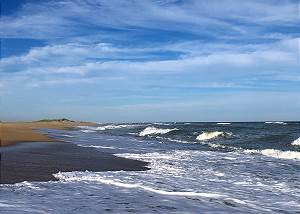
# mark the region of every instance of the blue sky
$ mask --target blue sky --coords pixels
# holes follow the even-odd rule
[[[1,53],[0,76],[0,119],[5,120],[31,120],[43,118],[67,117],[79,120],[106,122],[164,121],[253,121],[276,120],[300,120],[300,66],[299,47],[300,29],[299,0],[222,0],[127,0],[49,0],[3,0],[0,21]]]

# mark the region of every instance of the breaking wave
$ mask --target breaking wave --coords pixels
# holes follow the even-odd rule
[[[299,138],[295,140],[290,144],[296,146],[300,146],[300,136]]]
[[[283,159],[300,160],[300,152],[292,151],[284,151],[272,149],[265,149],[261,150],[247,149],[249,150],[244,150],[245,153],[252,154],[260,154],[271,157],[276,158]]]
[[[214,131],[212,132],[204,132],[199,135],[198,135],[196,139],[200,141],[203,141],[211,139],[218,137],[223,137],[227,134],[226,133],[218,131]]]
[[[106,146],[94,145],[90,145],[78,144],[78,146],[85,147],[93,148],[106,149],[116,149],[116,147],[112,146]]]
[[[86,133],[92,133],[97,132],[95,130],[91,130],[87,129],[88,130],[81,130],[81,132]]]
[[[81,129],[95,130],[96,130],[97,127],[91,126],[76,126]]]
[[[172,131],[178,130],[177,128],[171,129],[164,129],[153,127],[146,127],[144,130],[139,133],[139,136],[144,136],[153,135],[164,134],[168,133]]]
[[[66,134],[63,134],[60,136],[64,137],[73,138],[74,136]]]
[[[136,125],[130,124],[132,125],[127,124],[125,125],[108,125],[96,128],[98,129],[96,130],[107,130],[112,129],[127,128],[133,128],[138,126],[140,125]]]
[[[265,122],[265,124],[275,124],[286,125],[287,123],[280,121],[267,121],[269,122]]]
[[[169,123],[164,123],[160,122],[156,122],[152,124],[157,125],[163,125],[167,126],[168,125],[172,125]]]
[[[95,131],[100,131],[109,130],[123,128],[133,128],[138,126],[140,125],[133,124],[129,124],[115,125],[111,124],[111,125],[100,126],[96,127],[92,126],[78,126],[78,128],[84,129],[86,129],[82,131],[88,130]]]
[[[220,125],[230,125],[232,123],[224,122],[220,122],[216,124]]]

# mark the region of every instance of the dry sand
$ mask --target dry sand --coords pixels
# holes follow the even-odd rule
[[[44,128],[55,129],[59,129],[64,130],[73,128],[80,125],[95,125],[94,123],[86,122],[70,122],[66,121],[62,122],[56,121],[50,122],[20,122],[4,123],[0,123],[0,146],[6,146],[14,144],[18,142],[57,142],[58,140],[53,139],[45,134],[38,133],[38,129]]]

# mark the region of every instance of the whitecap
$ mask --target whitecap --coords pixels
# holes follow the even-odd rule
[[[171,129],[164,129],[153,127],[146,127],[144,130],[139,133],[139,136],[144,136],[153,135],[164,134],[168,133],[172,131],[178,130],[177,128]]]
[[[21,182],[13,184],[5,184],[2,186],[8,186],[18,189],[24,189],[22,188],[27,189],[39,190],[43,190],[43,189],[37,186],[36,183],[28,182],[29,181],[24,181],[22,182]]]
[[[78,128],[84,129],[83,132],[90,132],[85,130],[96,131],[100,131],[116,129],[125,128],[133,128],[141,125],[133,124],[121,124],[117,125],[113,124],[109,124],[111,125],[97,126],[78,126]]]
[[[76,126],[81,129],[83,129],[79,131],[86,133],[95,132],[97,131],[97,127],[93,126]]]
[[[280,121],[268,121],[264,123],[267,124],[273,124],[286,125],[287,123]]]
[[[283,159],[300,160],[300,152],[294,151],[284,151],[272,149],[265,149],[261,150],[247,149],[249,150],[244,150],[245,153],[252,154],[260,154],[271,157],[276,158]]]
[[[107,146],[93,145],[88,145],[78,144],[78,146],[85,147],[95,148],[108,149],[116,149],[116,147],[111,146]]]
[[[93,129],[93,130],[97,127],[91,126],[77,126],[78,128],[83,129]]]
[[[200,141],[203,141],[211,139],[218,137],[225,136],[224,132],[216,131],[212,132],[204,132],[199,135],[198,135],[196,139]]]
[[[171,124],[168,123],[156,122],[152,124],[155,125],[166,125],[166,126]]]
[[[220,172],[215,172],[214,175],[218,177],[224,177],[226,175],[224,173]]]
[[[115,156],[120,157],[131,159],[140,160],[147,160],[148,162],[149,158],[151,160],[159,159],[160,160],[172,160],[177,159],[177,158],[169,154],[164,154],[156,152],[152,152],[154,153],[139,154],[133,153],[124,153],[114,154]]]
[[[98,127],[97,126],[97,130],[110,130],[114,129],[127,128],[133,128],[138,126],[140,125],[130,124],[125,124],[115,125],[111,124],[113,125],[109,125]]]
[[[220,122],[216,124],[220,125],[230,125],[232,123],[224,122]]]
[[[4,203],[0,202],[0,207],[5,208],[15,208],[20,206],[12,204]]]
[[[64,134],[60,136],[64,137],[73,138],[75,136]]]
[[[81,130],[81,132],[86,133],[93,133],[97,131],[92,130]]]
[[[296,146],[300,146],[300,136],[298,139],[294,140],[291,144],[291,145]]]

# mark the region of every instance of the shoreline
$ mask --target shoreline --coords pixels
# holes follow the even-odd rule
[[[86,170],[95,172],[108,171],[117,171],[121,170],[128,171],[143,171],[149,169],[146,162],[118,157],[94,148],[81,147],[73,143],[55,139],[48,135],[40,133],[36,130],[42,128],[68,130],[74,128],[79,125],[96,125],[92,123],[78,122],[30,122],[26,123],[1,123],[0,137],[1,141],[0,153],[1,155],[0,168],[0,184],[13,184],[25,181],[32,182],[37,182],[58,181],[53,175],[59,172],[86,171]]]
[[[41,122],[0,122],[0,147],[10,146],[20,142],[61,142],[61,140],[54,139],[47,135],[39,132],[38,129],[46,128],[51,129],[65,130],[72,129],[78,126],[85,125],[93,126],[97,124],[90,122],[79,122],[63,121],[59,121]]]

